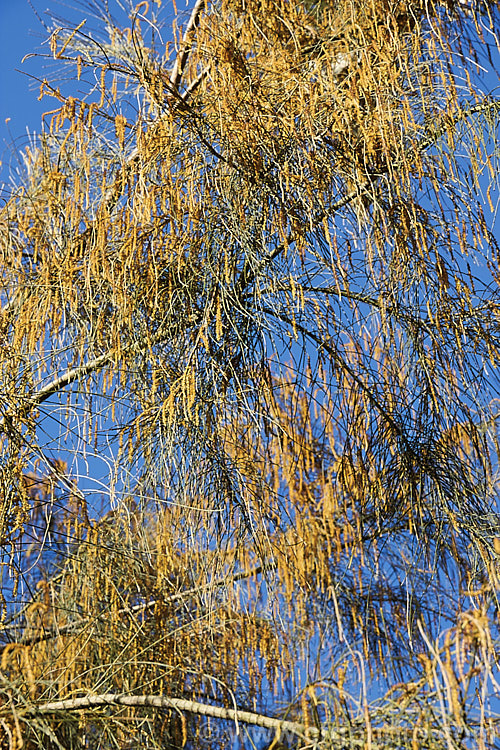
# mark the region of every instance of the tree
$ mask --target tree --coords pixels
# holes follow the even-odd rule
[[[3,748],[232,747],[236,735],[242,747],[498,747],[498,563],[499,555],[497,403],[499,350],[499,254],[494,232],[498,198],[498,98],[486,89],[498,57],[498,2],[387,0],[290,3],[286,0],[197,0],[188,13],[176,15],[171,41],[164,43],[159,1],[130,7],[130,27],[120,30],[105,3],[84,4],[101,18],[98,30],[59,23],[51,28],[49,58],[70,69],[71,96],[46,79],[40,91],[57,99],[36,145],[24,152],[24,168],[1,210],[2,314],[2,541],[4,578],[0,722]]]

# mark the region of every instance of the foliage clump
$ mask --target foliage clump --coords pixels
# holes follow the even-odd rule
[[[500,719],[494,707],[499,641],[497,608],[499,554],[497,404],[499,351],[499,256],[494,227],[498,202],[498,98],[486,88],[498,54],[498,2],[198,0],[186,14],[175,14],[171,41],[165,43],[165,12],[157,1],[130,7],[129,26],[121,29],[108,11],[86,2],[101,20],[97,32],[86,22],[51,27],[49,56],[72,71],[72,93],[45,79],[41,93],[56,98],[37,143],[25,151],[23,172],[0,210],[2,434],[0,539],[6,552],[0,686],[0,738],[5,748],[231,747],[237,731],[241,746],[368,747],[494,747]]]

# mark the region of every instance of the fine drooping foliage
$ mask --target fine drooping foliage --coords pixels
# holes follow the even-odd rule
[[[120,27],[105,2],[86,2],[81,24],[55,23],[50,30],[49,68],[40,93],[50,97],[43,133],[23,154],[23,166],[0,208],[1,314],[2,655],[0,677],[1,748],[68,748],[499,747],[498,616],[500,541],[497,422],[500,348],[500,256],[494,235],[499,193],[498,100],[494,72],[500,56],[498,2],[411,0],[199,0],[186,10],[153,2],[129,6],[129,27]]]

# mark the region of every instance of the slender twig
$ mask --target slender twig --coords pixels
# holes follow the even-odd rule
[[[372,405],[377,411],[381,415],[397,436],[404,444],[409,454],[413,454],[414,451],[405,436],[403,429],[387,411],[380,402],[369,387],[357,374],[354,370],[340,355],[336,349],[325,340],[320,338],[317,334],[295,321],[295,327],[299,331],[307,338],[311,339],[318,347],[328,353],[335,362],[363,391]],[[263,308],[263,312],[275,317],[284,322],[289,322],[289,316],[267,308]]]
[[[428,134],[417,143],[413,150],[413,153],[421,153],[431,146],[436,144],[440,137],[450,130],[450,126],[456,127],[460,123],[465,121],[471,116],[477,114],[483,114],[487,112],[494,114],[500,111],[500,99],[490,99],[488,96],[485,100],[474,106],[461,108],[453,117],[446,116],[441,119],[445,123],[441,126],[439,118],[435,127],[428,125]]]

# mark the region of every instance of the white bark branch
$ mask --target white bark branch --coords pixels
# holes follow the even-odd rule
[[[193,9],[184,34],[181,48],[178,54],[170,76],[170,85],[177,91],[191,50],[191,38],[195,29],[199,22],[200,16],[206,1],[207,0],[197,0]]]
[[[5,414],[0,421],[0,433],[6,427],[8,428],[12,426],[12,421],[22,416],[26,416],[34,409],[53,395],[78,379],[98,370],[112,359],[112,354],[106,353],[86,363],[70,369],[43,387],[16,409],[15,413]]]
[[[263,727],[278,732],[288,732],[301,737],[318,738],[322,731],[315,727],[307,727],[301,723],[278,719],[253,712],[216,706],[180,698],[171,698],[166,696],[142,695],[100,694],[34,705],[20,712],[20,716],[28,714],[47,714],[101,707],[109,705],[137,707],[171,708],[180,711],[257,726]]]

